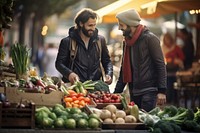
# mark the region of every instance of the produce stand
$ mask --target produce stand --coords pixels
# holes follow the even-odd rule
[[[67,133],[65,132],[70,133],[151,133],[147,131],[149,130],[105,130],[97,131],[93,130],[89,131],[85,130],[86,131],[82,130],[49,130],[33,129],[0,129],[0,133]],[[193,132],[189,132],[183,131],[180,133],[195,133]]]
[[[16,108],[16,104],[11,104],[9,108],[3,106],[1,102],[0,103],[0,128],[8,128],[12,127],[21,128],[30,128],[34,129],[35,127],[35,105],[34,103],[30,103],[28,107],[22,108]]]
[[[197,106],[200,106],[200,75],[198,72],[197,74],[193,73],[190,71],[181,71],[176,73],[177,80],[177,84],[175,84],[175,87],[178,91],[178,99],[180,99],[184,100],[184,105],[187,109],[188,106],[187,103],[190,98],[191,100],[191,107],[194,108],[195,108],[195,102],[198,101],[199,101],[199,105]]]
[[[10,102],[14,103],[18,103],[21,99],[25,100],[29,100],[34,102],[36,106],[44,106],[42,105],[48,106],[52,106],[58,103],[62,104],[60,103],[62,102],[61,100],[64,95],[63,94],[61,91],[52,91],[52,92],[48,94],[38,93],[28,93],[19,91],[18,88],[14,87],[6,87],[6,96],[9,100]]]

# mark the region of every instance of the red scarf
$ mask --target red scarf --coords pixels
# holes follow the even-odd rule
[[[124,50],[125,49],[124,53],[123,64],[122,63],[123,81],[124,83],[131,82],[132,82],[132,72],[131,68],[130,53],[130,47],[134,45],[140,35],[144,28],[144,26],[143,25],[139,25],[136,29],[136,30],[131,39],[125,38],[125,46]]]

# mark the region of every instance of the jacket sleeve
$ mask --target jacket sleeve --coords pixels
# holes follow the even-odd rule
[[[123,78],[122,67],[120,69],[119,77],[115,87],[114,93],[122,93],[126,84],[126,83],[123,82]]]
[[[157,78],[158,92],[161,93],[166,93],[167,75],[166,66],[164,62],[164,57],[161,49],[160,42],[160,41],[155,35],[151,34],[150,35],[147,40],[148,42],[149,51],[152,59],[155,65],[156,72],[158,76]]]
[[[113,77],[113,65],[111,61],[108,49],[106,43],[105,38],[101,36],[99,36],[101,40],[102,51],[101,54],[101,61],[106,75],[111,75],[109,76]]]
[[[69,67],[70,59],[70,52],[69,45],[70,47],[69,42],[70,44],[69,38],[65,38],[61,40],[59,47],[57,56],[55,64],[56,68],[63,76],[64,77],[68,79],[69,74],[72,73],[72,69],[71,71]]]

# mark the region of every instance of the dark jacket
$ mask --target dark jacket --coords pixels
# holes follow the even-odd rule
[[[100,67],[100,56],[99,51],[97,48],[97,40],[101,37],[101,45],[102,47],[101,60],[105,73],[106,74],[111,76],[112,78],[113,74],[113,67],[112,63],[110,59],[109,52],[106,45],[105,38],[101,36],[99,35],[98,34],[98,30],[96,29],[94,36],[91,37],[89,41],[88,48],[87,50],[83,41],[79,35],[79,31],[73,27],[72,26],[69,30],[69,36],[62,39],[60,43],[59,49],[56,61],[56,67],[59,72],[63,75],[63,81],[65,82],[69,82],[68,77],[70,73],[75,72],[79,77],[81,82],[83,82],[87,80],[91,80],[95,81],[101,79],[102,75],[102,73]],[[74,61],[73,69],[72,67],[71,69],[70,50],[70,38],[74,39],[75,40],[78,47],[76,57]]]
[[[131,45],[130,52],[131,61],[132,77],[133,81],[132,82],[127,85],[129,85],[129,89],[131,96],[134,95],[139,95],[146,92],[158,90],[158,92],[165,93],[166,89],[166,67],[164,61],[163,55],[161,50],[160,43],[159,39],[152,33],[146,28],[145,28],[136,42],[132,47]],[[115,93],[121,93],[125,87],[126,83],[123,83],[122,74],[122,70],[121,68],[119,78],[117,84],[116,83]],[[148,90],[151,89],[153,90]]]

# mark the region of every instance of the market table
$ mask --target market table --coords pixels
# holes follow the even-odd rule
[[[86,130],[49,130],[33,129],[0,129],[0,133],[67,133],[65,132],[70,133],[151,133],[146,130],[90,130],[92,131]],[[194,132],[190,132],[182,131],[182,133],[192,133]]]
[[[200,76],[199,72],[198,74],[195,74],[189,71],[180,71],[179,73],[178,71],[176,75],[177,79],[177,84],[175,84],[175,87],[178,91],[178,95],[177,99],[178,101],[182,99],[183,101],[184,99],[184,105],[187,109],[188,107],[188,100],[191,100],[191,107],[194,108],[196,107],[196,102],[199,103],[198,107],[199,105],[200,107]],[[179,103],[178,106],[180,106]]]

